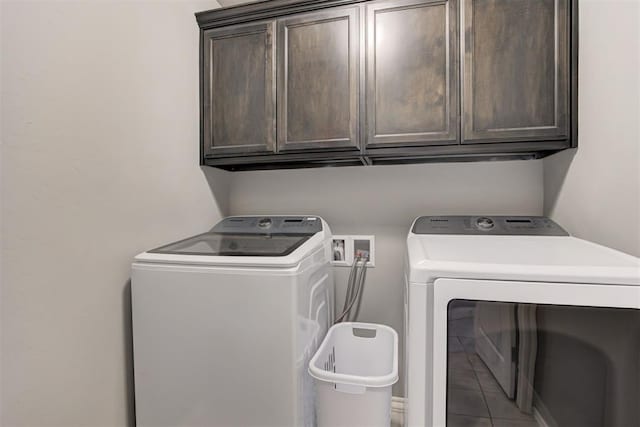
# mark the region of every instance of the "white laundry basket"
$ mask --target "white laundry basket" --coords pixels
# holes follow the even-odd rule
[[[398,378],[398,335],[391,327],[376,324],[345,322],[333,326],[328,332],[323,342],[309,364],[309,373],[316,381],[316,414],[318,427],[355,427],[359,426],[374,427],[381,426],[390,427],[391,388]]]

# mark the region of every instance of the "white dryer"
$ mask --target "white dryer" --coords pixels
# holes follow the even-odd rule
[[[312,382],[307,371],[308,362],[326,334],[333,317],[333,275],[330,267],[331,231],[322,218],[311,216],[280,216],[262,217],[242,216],[226,218],[209,232],[145,252],[135,257],[132,267],[132,301],[136,422],[138,427],[188,426],[312,426],[314,421]]]
[[[638,258],[571,236],[551,220],[543,217],[501,217],[441,216],[416,218],[408,235],[405,277],[405,314],[407,426],[442,426],[460,425],[640,426],[640,262]]]

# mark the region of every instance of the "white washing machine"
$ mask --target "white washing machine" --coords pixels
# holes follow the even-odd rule
[[[416,218],[408,235],[405,277],[406,370],[407,426],[492,425],[593,426],[640,426],[640,262],[638,258],[571,236],[551,220],[543,217],[498,217],[443,216]]]
[[[307,371],[308,362],[323,339],[333,319],[333,275],[330,267],[331,231],[322,218],[310,216],[282,216],[262,217],[241,216],[226,218],[208,232],[136,255],[132,268],[132,304],[136,419],[138,427],[183,426],[312,426],[314,422],[312,383]]]

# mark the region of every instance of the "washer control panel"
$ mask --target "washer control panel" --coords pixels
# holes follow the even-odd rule
[[[417,219],[412,230],[413,234],[442,234],[475,235],[526,235],[549,236],[568,236],[569,234],[551,219],[539,216],[425,216]]]
[[[322,230],[322,222],[319,217],[309,216],[241,216],[226,218],[216,225],[212,231],[218,233],[253,234],[314,234]]]

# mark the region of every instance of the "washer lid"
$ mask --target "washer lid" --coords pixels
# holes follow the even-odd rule
[[[187,238],[140,254],[135,257],[136,262],[160,264],[183,264],[217,266],[225,266],[288,267],[297,265],[303,258],[323,244],[331,235],[329,228],[321,218],[316,216],[243,216],[226,218],[216,225],[211,231]]]
[[[150,253],[186,255],[221,256],[257,256],[276,257],[289,255],[316,233],[322,231],[322,224],[318,217],[308,217],[293,216],[289,217],[232,217],[226,218],[215,226],[212,231],[201,234],[148,251]]]
[[[270,257],[279,256],[285,256],[290,254],[310,238],[314,234],[261,234],[208,232],[179,241],[148,251],[150,253],[212,256],[266,256]]]
[[[623,284],[640,285],[640,260],[630,255],[590,242],[570,236],[459,235],[425,234],[420,235],[410,232],[407,241],[408,248],[409,280],[415,283],[430,283],[439,278],[458,278],[500,280],[606,284]]]

